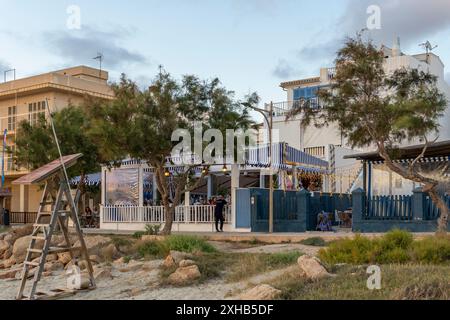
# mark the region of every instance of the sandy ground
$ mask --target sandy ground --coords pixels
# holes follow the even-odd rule
[[[212,280],[199,285],[178,288],[170,286],[160,287],[158,283],[159,267],[163,261],[158,260],[144,263],[147,265],[146,271],[139,270],[126,272],[122,272],[125,265],[113,265],[111,272],[113,276],[113,280],[98,280],[96,290],[79,293],[65,299],[88,300],[198,300],[208,299],[219,300],[230,299],[239,292],[252,285],[260,284],[276,278],[288,271],[291,267],[260,274],[237,283],[228,283],[222,280]],[[305,253],[314,254],[319,249],[296,244],[270,245],[245,248],[240,248],[234,244],[219,242],[211,242],[220,250],[226,252],[270,253],[279,252],[300,251]],[[53,276],[42,279],[37,287],[43,292],[59,288],[65,288],[67,276],[64,272],[58,272]],[[0,280],[0,300],[11,300],[15,298],[20,282],[16,280]],[[29,280],[27,288],[32,284]]]

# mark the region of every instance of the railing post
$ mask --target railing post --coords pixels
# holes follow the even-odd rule
[[[412,215],[413,220],[427,220],[426,207],[426,195],[421,187],[418,188],[417,188],[413,191],[412,208]]]
[[[352,210],[353,228],[354,232],[356,227],[357,232],[359,223],[363,221],[365,217],[366,205],[366,195],[364,190],[360,188],[359,188],[352,192]]]

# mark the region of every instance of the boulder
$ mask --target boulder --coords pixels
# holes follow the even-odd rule
[[[0,279],[4,280],[7,279],[14,279],[16,278],[16,274],[21,272],[18,270],[8,270],[8,271],[0,273]]]
[[[115,245],[111,243],[99,249],[97,253],[99,253],[97,255],[101,257],[105,260],[108,261],[112,261],[117,258],[121,256],[120,252],[117,249]]]
[[[161,260],[152,260],[154,261],[149,261],[144,263],[142,266],[141,270],[146,271],[151,271],[159,268],[162,264]]]
[[[19,238],[14,242],[13,251],[13,256],[16,260],[17,263],[20,263],[24,261],[27,253],[27,250],[29,246],[31,240],[31,236],[27,236]],[[37,249],[42,249],[44,244],[44,240],[36,240],[34,248]],[[38,257],[40,255],[37,253],[32,254],[32,258]]]
[[[4,255],[3,254],[12,246],[8,242],[4,240],[0,240],[0,257]]]
[[[270,286],[265,284],[263,284],[255,287],[241,294],[239,297],[240,300],[248,300],[252,301],[265,300],[273,300],[277,298],[281,293],[281,291]]]
[[[93,255],[99,255],[99,250],[104,247],[111,243],[111,239],[107,237],[101,236],[97,235],[99,236],[89,236],[84,238],[88,252]],[[75,242],[74,247],[81,247],[80,242],[79,240]]]
[[[163,267],[166,268],[171,268],[175,266],[176,266],[176,264],[174,258],[173,259],[172,255],[168,255],[164,261],[163,263]]]
[[[69,263],[72,259],[70,253],[66,252],[62,253],[58,253],[57,255],[58,257],[58,261],[59,261],[65,265]]]
[[[58,260],[58,255],[56,254],[48,254],[46,258],[46,261],[49,262],[53,262]]]
[[[113,278],[111,271],[111,269],[107,268],[103,268],[96,270],[94,273],[94,277],[96,281],[103,280],[112,280]]]
[[[17,228],[15,228],[7,234],[5,235],[3,240],[7,241],[11,246],[15,243],[17,239],[27,236],[31,234],[33,230],[33,226],[34,225],[30,224]]]
[[[193,256],[187,253],[171,250],[170,253],[170,257],[171,255],[174,260],[176,264],[178,264],[183,260],[188,259],[192,257]]]
[[[64,270],[64,264],[63,264],[59,261],[52,261],[54,262],[49,262],[45,263],[44,268],[45,271],[60,271]]]
[[[16,263],[16,261],[14,257],[13,256],[3,262],[3,268],[6,269],[7,269],[15,265]]]
[[[188,267],[196,264],[195,261],[191,260],[182,260],[181,262],[180,260],[179,267]]]
[[[175,285],[182,285],[187,284],[191,282],[200,278],[201,276],[198,266],[194,265],[192,266],[186,267],[182,267],[178,268],[175,272],[171,274],[168,278],[169,283]]]
[[[309,256],[308,255],[304,255],[298,258],[298,264],[301,270],[302,274],[303,275],[309,279],[315,280],[318,279],[331,276],[323,266],[318,258]]]
[[[13,248],[11,245],[3,254],[3,256],[1,258],[5,260],[9,259],[10,258],[11,258],[13,250]]]
[[[99,256],[95,255],[90,255],[89,257],[90,261],[94,264],[98,264],[101,263],[101,260]]]

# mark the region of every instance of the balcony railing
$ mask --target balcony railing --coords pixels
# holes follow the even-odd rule
[[[147,207],[131,206],[101,206],[101,223],[133,223],[156,224],[161,224],[165,223],[165,208],[162,206],[151,206]],[[175,212],[174,223],[187,224],[209,224],[214,223],[215,219],[214,210],[215,212],[215,206],[209,205],[194,205],[192,206],[180,206],[176,207]],[[231,206],[225,206],[224,213],[225,223],[231,223]]]
[[[287,115],[291,110],[295,108],[308,107],[315,109],[321,109],[323,108],[323,104],[318,97],[314,97],[306,100],[302,99],[302,100],[287,101],[275,103],[273,103],[274,116],[278,117],[282,117]],[[266,104],[266,110],[269,110],[270,106],[269,104]]]

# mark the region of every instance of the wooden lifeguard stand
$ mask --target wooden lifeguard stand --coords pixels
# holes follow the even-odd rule
[[[74,199],[70,191],[69,183],[65,169],[75,164],[82,154],[76,154],[74,155],[64,156],[14,181],[13,184],[20,185],[45,184],[36,220],[24,263],[20,287],[16,298],[19,300],[37,300],[54,299],[68,295],[75,294],[77,290],[70,290],[66,288],[53,290],[46,293],[37,291],[37,285],[41,278],[48,253],[49,254],[68,252],[71,256],[73,263],[77,265],[77,253],[80,252],[82,257],[87,263],[87,269],[90,281],[89,289],[95,289],[95,284],[92,266],[79,222],[77,205],[80,195],[79,190]],[[72,246],[69,235],[68,224],[68,219],[72,220],[80,245],[78,248]],[[57,232],[61,232],[65,240],[65,245],[58,247],[51,247],[52,236]],[[30,268],[37,268],[34,275],[29,295],[24,295]],[[44,241],[43,249],[36,248],[36,242],[39,240]],[[39,253],[39,262],[33,262],[32,256]]]

